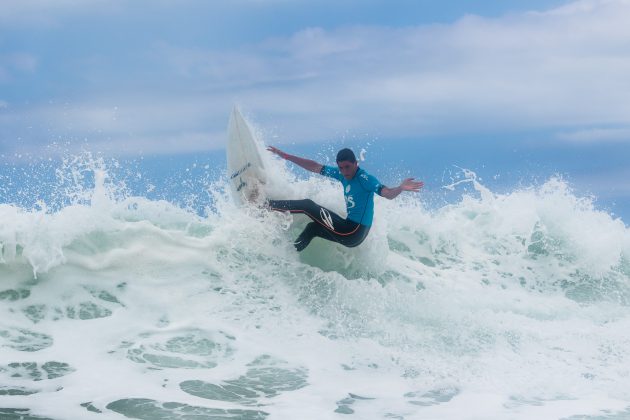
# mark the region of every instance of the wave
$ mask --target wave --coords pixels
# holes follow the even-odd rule
[[[461,181],[446,188],[473,187],[455,203],[435,208],[410,195],[391,201],[376,199],[375,222],[366,242],[352,249],[318,239],[298,255],[291,242],[307,222],[300,216],[236,207],[229,197],[224,178],[198,185],[207,201],[202,211],[128,192],[103,160],[89,156],[71,161],[57,172],[77,175],[62,178],[55,203],[43,201],[30,208],[14,204],[0,204],[0,301],[4,317],[0,325],[0,348],[14,363],[0,366],[0,376],[14,394],[40,396],[26,406],[40,412],[56,385],[68,389],[67,403],[57,414],[73,417],[87,411],[118,412],[138,419],[157,414],[177,418],[189,412],[220,416],[238,415],[259,418],[311,411],[325,417],[334,412],[380,413],[377,417],[415,415],[423,408],[451,404],[459,414],[467,412],[456,403],[464,395],[499,394],[504,401],[495,410],[522,410],[569,399],[585,401],[594,393],[604,393],[624,402],[629,398],[626,375],[630,342],[625,336],[630,320],[630,232],[621,220],[595,208],[591,199],[576,196],[564,181],[554,177],[543,184],[500,194],[489,190],[468,170]],[[343,213],[343,199],[336,185],[320,178],[295,179],[279,161],[268,164],[288,198],[307,197]],[[313,406],[307,395],[324,395],[332,408]],[[83,343],[89,362],[72,350],[72,339]],[[103,385],[94,386],[93,375],[104,375]],[[376,384],[381,380],[393,385],[386,390]],[[293,403],[286,395],[298,395]],[[572,406],[565,412],[578,414]]]
[[[418,268],[421,275],[428,269],[434,277],[456,272],[474,274],[476,283],[510,285],[541,291],[561,288],[579,299],[615,298],[627,303],[626,281],[629,273],[630,235],[623,222],[594,207],[592,199],[575,196],[567,184],[559,178],[552,178],[541,186],[520,189],[505,194],[493,193],[479,182],[472,171],[463,170],[464,179],[443,188],[452,190],[465,183],[474,186],[474,193],[465,193],[459,202],[429,210],[419,198],[407,196],[392,202],[377,198],[375,225],[365,246],[354,251],[320,239],[300,256],[300,261],[327,271],[336,271],[349,278],[387,279],[387,258],[394,258]],[[162,258],[165,253],[174,258],[187,258],[186,252],[193,256],[197,250],[210,251],[214,244],[229,241],[241,250],[276,251],[282,242],[283,257],[294,256],[287,240],[304,226],[302,219],[253,209],[239,209],[231,202],[223,179],[199,185],[208,199],[202,214],[168,201],[132,195],[110,175],[104,161],[87,156],[64,160],[64,170],[57,169],[58,183],[53,189],[57,197],[50,203],[39,200],[31,210],[18,205],[0,204],[0,262],[4,264],[28,263],[36,276],[62,264],[80,263],[96,268],[116,263],[116,256],[143,254],[147,259]],[[319,179],[297,180],[282,166],[274,162],[275,180],[288,198],[309,197],[343,214],[343,203],[333,183]]]

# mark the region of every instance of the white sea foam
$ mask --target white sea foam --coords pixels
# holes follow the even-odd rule
[[[553,419],[581,415],[627,415],[630,404],[630,233],[622,222],[594,208],[590,200],[577,197],[560,179],[551,179],[542,186],[498,194],[483,186],[470,171],[465,178],[476,190],[454,204],[428,210],[418,198],[376,199],[375,223],[366,242],[352,250],[317,239],[300,255],[290,245],[307,220],[264,210],[235,208],[220,181],[208,186],[213,208],[203,217],[169,203],[128,194],[100,159],[67,159],[59,185],[62,205],[41,202],[35,209],[0,203],[0,418],[16,419],[27,412],[34,418],[137,419],[204,417],[253,419],[398,418],[470,418]],[[279,161],[267,159],[272,191],[294,198],[306,196],[343,213],[343,199],[338,186],[322,178],[294,179]],[[289,181],[280,191],[272,179]]]

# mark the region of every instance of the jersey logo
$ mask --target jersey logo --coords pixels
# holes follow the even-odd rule
[[[349,196],[345,196],[346,203],[347,209],[351,209],[355,207],[355,204],[354,199],[352,195],[347,195]]]
[[[363,179],[368,180],[368,175],[365,173],[363,173],[360,175]]]
[[[351,185],[348,184],[345,189],[345,192],[348,193],[349,193],[351,189]]]
[[[330,213],[325,209],[324,208],[320,208],[320,217],[324,224],[329,228],[334,231],[334,227]]]

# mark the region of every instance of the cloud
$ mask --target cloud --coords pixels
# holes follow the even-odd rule
[[[226,141],[225,130],[216,132],[204,131],[178,131],[170,133],[163,133],[155,134],[145,137],[131,134],[114,137],[104,138],[96,137],[85,141],[83,147],[89,150],[97,150],[106,153],[110,155],[119,156],[143,154],[178,154],[201,153],[223,149]]]
[[[36,71],[38,64],[38,59],[32,54],[21,52],[14,52],[16,53],[4,54],[0,54],[0,83],[6,83],[11,81],[13,75],[20,73],[32,73]]]
[[[24,107],[7,107],[0,115],[0,150],[8,154],[16,152],[34,155],[56,154],[80,151],[86,148],[114,155],[157,154],[205,152],[223,148],[226,140],[227,112],[222,105],[218,111],[208,104],[207,98],[196,100],[189,97],[185,100],[180,98],[179,103],[170,101],[166,98],[153,96],[138,97],[132,94],[125,96],[112,96],[100,103],[65,104],[49,103],[34,107],[28,107],[26,113]],[[65,145],[62,149],[46,147],[52,143]],[[3,104],[0,100],[0,112]],[[215,120],[212,115],[219,115]]]
[[[630,90],[630,24],[630,3],[626,1],[581,1],[564,7],[546,12],[526,13],[491,19],[469,16],[449,25],[427,25],[404,28],[372,27],[350,27],[329,31],[319,28],[307,28],[290,37],[272,39],[250,47],[228,52],[196,51],[174,48],[168,55],[181,74],[235,89],[253,101],[286,113],[303,112],[330,121],[339,112],[354,113],[372,130],[379,121],[387,131],[400,127],[399,135],[411,135],[418,130],[450,130],[459,123],[466,129],[501,128],[524,129],[582,124],[630,124],[630,101],[626,93]]]
[[[83,15],[96,13],[101,14],[108,11],[116,10],[120,10],[120,0],[94,0],[87,2],[80,0],[3,0],[0,9],[0,23],[6,27],[13,27],[27,25],[41,26],[46,27],[59,25],[59,19],[69,16]]]
[[[11,107],[5,118],[5,132],[19,132],[24,121],[40,121],[40,140],[61,135],[136,139],[145,151],[151,148],[151,138],[155,139],[155,149],[165,153],[196,149],[202,142],[198,136],[179,135],[177,144],[161,141],[176,132],[223,133],[232,104],[238,102],[282,140],[302,142],[329,139],[350,133],[367,133],[375,137],[400,138],[527,130],[549,130],[560,133],[559,140],[603,141],[624,135],[624,129],[598,129],[593,127],[630,127],[630,42],[630,0],[583,0],[544,12],[516,13],[495,18],[466,16],[452,23],[401,27],[355,25],[326,29],[318,27],[305,28],[287,36],[267,37],[230,48],[158,37],[153,44],[142,44],[141,50],[129,50],[120,44],[120,56],[108,55],[97,61],[78,56],[63,65],[70,79],[85,83],[70,99],[71,107],[45,103],[29,108]],[[35,5],[62,13],[89,13],[77,0],[43,1],[27,2],[9,1],[9,11],[0,12],[0,21],[8,16],[27,16],[35,14]],[[9,77],[15,66],[0,63],[0,79]],[[119,1],[108,7],[102,2],[99,9],[123,7]],[[31,66],[43,74],[44,70],[36,60]],[[80,11],[70,11],[76,5]]]
[[[630,127],[625,127],[623,128],[595,128],[583,129],[575,131],[559,133],[557,136],[558,139],[570,142],[581,143],[606,142],[625,142],[630,143]]]

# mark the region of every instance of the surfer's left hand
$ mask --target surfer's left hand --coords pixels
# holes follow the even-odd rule
[[[400,184],[400,188],[404,191],[408,191],[417,192],[425,185],[422,181],[415,181],[415,178],[407,178]]]

